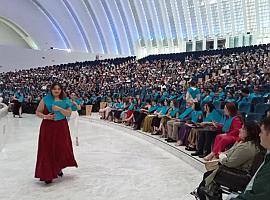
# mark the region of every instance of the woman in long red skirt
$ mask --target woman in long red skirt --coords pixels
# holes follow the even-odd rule
[[[66,117],[71,115],[71,105],[69,100],[67,99],[62,87],[60,83],[54,83],[51,87],[50,93],[42,99],[36,111],[37,116],[43,119],[40,129],[38,148],[37,160],[35,174],[35,178],[39,178],[41,181],[45,181],[46,184],[52,183],[53,179],[57,178],[58,176],[62,177],[63,175],[62,169],[69,167],[78,167],[74,157],[71,138],[67,120]]]

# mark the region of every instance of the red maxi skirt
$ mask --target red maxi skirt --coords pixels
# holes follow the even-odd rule
[[[63,169],[67,167],[78,167],[78,166],[74,157],[71,138],[69,129],[68,124],[66,119],[57,121],[49,120],[43,120],[40,129],[37,158],[35,173],[35,178],[40,178],[40,181],[48,181],[57,178],[58,173]]]

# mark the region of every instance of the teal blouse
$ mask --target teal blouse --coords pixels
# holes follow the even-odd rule
[[[53,111],[52,108],[53,106],[57,106],[63,108],[63,109],[67,109],[71,107],[71,103],[69,99],[68,98],[62,99],[64,100],[55,101],[53,96],[49,94],[43,98],[43,100],[49,112],[50,113],[54,113],[55,117],[54,120],[57,121],[67,118],[59,111]]]
[[[70,100],[71,102],[71,107],[72,111],[77,111],[78,110],[76,104],[75,106],[72,102],[72,100]],[[80,99],[76,99],[75,102],[79,105],[81,105],[82,104],[82,100]]]
[[[203,115],[203,112],[201,111],[192,111],[191,116],[191,121],[194,123],[198,122],[199,118],[199,117]]]
[[[170,116],[173,118],[175,118],[177,113],[179,113],[180,109],[179,111],[179,108],[171,108],[170,112]]]
[[[206,116],[203,121],[206,122],[220,122],[221,120],[222,115],[220,113],[215,110],[214,110]]]
[[[16,91],[15,96],[18,100],[21,104],[22,103],[24,99],[24,97],[22,93],[17,92]]]
[[[165,116],[167,114],[169,107],[167,106],[162,106],[161,109],[160,113],[161,111],[161,115]]]

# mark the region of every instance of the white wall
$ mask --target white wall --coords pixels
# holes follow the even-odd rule
[[[3,107],[1,108],[0,109],[0,153],[4,147],[5,144],[7,140],[7,120],[8,108],[5,104],[1,104],[1,106],[0,107]]]
[[[13,71],[17,69],[26,69],[34,67],[39,67],[51,65],[61,64],[74,62],[79,61],[91,61],[96,59],[96,54],[92,54],[77,52],[71,52],[69,53],[65,51],[57,50],[36,50],[19,48],[7,46],[0,46],[0,72]],[[124,55],[109,55],[99,54],[100,60],[108,58],[127,57]]]

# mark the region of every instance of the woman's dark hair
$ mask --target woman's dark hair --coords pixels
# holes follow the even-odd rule
[[[270,117],[266,117],[266,119],[265,117],[261,123],[261,125],[263,125],[265,130],[268,132],[270,132]]]
[[[225,106],[227,109],[230,115],[231,117],[232,115],[232,117],[237,115],[238,114],[238,110],[235,104],[231,102],[227,103],[226,102]]]
[[[177,108],[178,104],[177,106],[177,101],[175,100],[170,101],[172,102],[175,108]]]
[[[193,81],[191,81],[190,84],[190,86],[195,87],[196,85],[197,84]]]
[[[207,106],[208,106],[210,113],[214,110],[215,110],[215,105],[214,107],[213,103],[209,102],[204,105]]]
[[[165,101],[167,100],[160,100],[159,102],[163,107],[165,105]]]
[[[247,136],[245,140],[245,142],[251,141],[252,142],[257,146],[260,146],[260,137],[259,135],[261,131],[259,124],[258,124],[254,121],[246,121],[248,122],[244,122],[244,128],[247,134]]]
[[[151,100],[149,98],[148,100],[147,98],[146,103],[151,104]]]
[[[249,94],[250,92],[251,91],[247,88],[244,88],[240,91],[245,94]]]
[[[192,103],[194,104],[195,110],[196,111],[200,111],[201,109],[200,104],[201,103],[197,102]]]
[[[58,86],[61,90],[61,92],[59,96],[60,99],[64,99],[68,97],[67,96],[65,92],[64,91],[63,87],[60,83],[56,82],[55,82],[51,85],[50,90],[51,94],[53,97],[52,91],[55,86]]]

